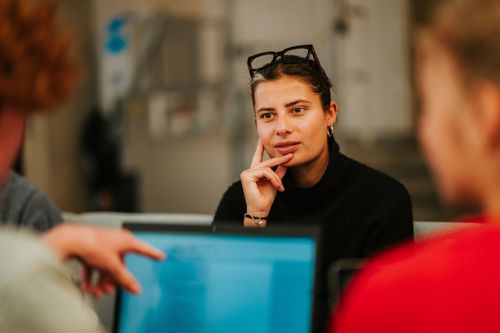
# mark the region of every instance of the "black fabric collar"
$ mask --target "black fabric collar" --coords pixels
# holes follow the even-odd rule
[[[316,194],[320,194],[331,191],[333,188],[337,188],[344,178],[344,176],[349,166],[348,158],[341,153],[338,144],[333,137],[328,143],[330,156],[327,168],[324,174],[318,183],[311,187],[303,188],[305,187],[299,187],[293,183],[290,175],[288,173],[283,179],[285,190],[284,194],[295,195],[309,195],[314,197]]]

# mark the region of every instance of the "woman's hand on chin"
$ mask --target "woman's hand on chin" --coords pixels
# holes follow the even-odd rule
[[[249,168],[243,171],[240,176],[247,208],[247,213],[256,217],[267,217],[276,196],[276,191],[285,191],[282,181],[287,169],[284,165],[293,158],[293,153],[263,161],[264,147],[261,139],[259,138],[256,149]],[[251,220],[245,221],[245,225],[255,222]],[[278,166],[275,172],[271,168]]]

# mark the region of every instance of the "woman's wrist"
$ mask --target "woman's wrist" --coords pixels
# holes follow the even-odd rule
[[[267,216],[258,216],[252,215],[248,213],[245,213],[243,217],[245,218],[243,219],[248,219],[252,221],[255,224],[261,225],[266,222],[267,222]]]
[[[261,217],[266,217],[266,219],[269,214],[270,210],[254,209],[250,207],[247,207],[246,213],[252,216]]]
[[[257,219],[244,216],[243,221],[243,226],[246,227],[266,227],[267,225],[267,219]]]
[[[259,210],[247,209],[246,213],[243,216],[243,222],[244,226],[251,227],[265,227],[267,224],[267,220],[269,212],[270,211],[263,210]]]

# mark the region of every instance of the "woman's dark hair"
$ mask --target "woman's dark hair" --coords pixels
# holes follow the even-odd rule
[[[284,76],[292,76],[300,79],[311,85],[312,90],[319,95],[323,109],[326,110],[329,108],[331,101],[331,95],[330,88],[332,88],[330,81],[326,75],[322,75],[318,65],[313,60],[301,58],[297,56],[289,55],[285,55],[275,62],[257,71],[254,75],[251,83],[252,101],[255,106],[255,90],[258,84],[262,82],[276,80]]]

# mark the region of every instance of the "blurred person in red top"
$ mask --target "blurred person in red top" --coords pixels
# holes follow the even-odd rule
[[[422,112],[419,130],[419,139],[438,184],[443,200],[450,205],[478,207],[482,213],[477,220],[485,223],[478,227],[431,236],[414,244],[407,244],[385,253],[370,261],[353,281],[336,310],[330,330],[338,333],[375,332],[500,332],[500,65],[500,2],[496,0],[413,0],[413,15],[416,32],[416,73],[422,105]]]

